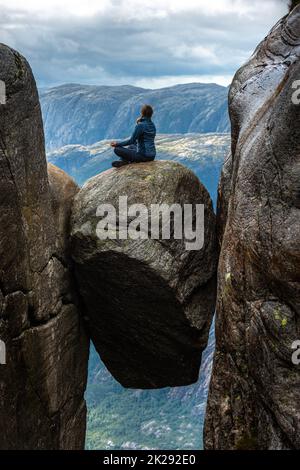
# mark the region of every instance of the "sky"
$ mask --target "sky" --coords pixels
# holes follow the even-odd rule
[[[118,85],[129,84],[146,88],[159,88],[181,83],[200,82],[213,82],[223,85],[229,84],[235,71],[244,63],[277,20],[287,12],[286,0],[83,0],[45,0],[0,0],[0,41],[14,48],[23,54],[31,64],[39,87],[47,87],[67,83],[76,83],[106,85]]]

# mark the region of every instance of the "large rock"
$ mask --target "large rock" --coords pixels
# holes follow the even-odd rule
[[[215,283],[216,261],[215,217],[208,192],[191,171],[176,163],[164,161],[129,165],[118,170],[112,169],[89,180],[75,198],[72,216],[72,251],[78,283],[91,337],[102,359],[115,378],[125,387],[148,388],[185,385],[195,382],[198,377],[202,351],[206,347],[209,329],[215,306]],[[97,226],[101,214],[96,210],[100,204],[111,204],[114,208],[119,208],[119,196],[128,196],[128,205],[143,204],[149,209],[151,204],[193,204],[203,204],[205,208],[205,224],[204,245],[201,249],[190,251],[186,249],[186,241],[172,238],[168,240],[149,239],[149,234],[155,234],[148,226],[144,234],[147,239],[98,239]],[[124,227],[119,216],[120,228]]]
[[[237,72],[230,90],[230,110],[232,125],[232,158],[227,159],[221,181],[219,199],[219,235],[222,245],[218,277],[218,295],[216,328],[217,344],[206,419],[205,441],[207,449],[291,449],[300,448],[300,368],[292,362],[293,342],[300,339],[300,163],[300,107],[296,81],[300,79],[300,5],[289,16],[282,19],[259,46],[248,63]]]
[[[1,424],[0,449],[78,449],[84,447],[86,410],[84,398],[87,370],[88,343],[81,324],[72,290],[72,282],[66,254],[67,231],[69,214],[66,207],[67,195],[63,186],[69,182],[68,176],[61,174],[61,181],[49,187],[45,154],[42,121],[37,91],[30,67],[21,55],[4,45],[0,45],[0,80],[6,84],[6,104],[0,105],[0,290],[0,339],[6,346],[6,365],[0,365],[0,420]]]
[[[78,186],[72,178],[59,168],[51,163],[48,163],[48,176],[50,187],[52,207],[54,215],[54,222],[56,229],[56,252],[66,263],[69,258],[69,250],[68,241],[70,230],[70,218],[73,199],[79,190]]]

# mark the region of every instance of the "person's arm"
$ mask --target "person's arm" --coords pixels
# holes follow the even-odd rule
[[[141,124],[137,124],[134,131],[132,135],[129,139],[126,140],[121,142],[116,142],[116,147],[123,146],[128,146],[136,143],[138,137],[143,133]]]

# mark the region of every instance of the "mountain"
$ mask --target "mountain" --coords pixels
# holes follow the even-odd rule
[[[189,133],[229,132],[228,108],[227,101],[228,88],[213,84],[205,84],[194,83],[155,90],[149,90],[131,86],[97,86],[68,84],[53,88],[40,90],[40,97],[43,116],[46,141],[48,150],[53,150],[69,144],[91,145],[103,139],[124,138],[131,133],[142,104],[147,103],[153,105],[155,112],[155,121],[158,133],[170,134]]]
[[[223,161],[225,156],[229,150],[230,138],[229,134],[188,134],[182,135],[179,134],[175,135],[159,135],[156,142],[158,155],[157,158],[161,160],[170,160],[177,161],[181,163],[194,171],[209,191],[215,204],[217,192],[217,187]],[[80,186],[89,178],[111,167],[111,162],[116,159],[110,146],[108,141],[100,141],[90,146],[84,145],[69,145],[47,153],[48,161],[56,165],[65,171],[74,178]]]

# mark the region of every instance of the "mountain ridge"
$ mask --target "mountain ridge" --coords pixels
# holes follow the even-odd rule
[[[90,145],[103,139],[124,138],[131,134],[141,107],[145,103],[151,104],[155,110],[154,120],[158,133],[168,134],[187,133],[228,132],[230,127],[227,106],[228,88],[215,84],[191,83],[156,89],[146,89],[127,85],[117,86],[65,84],[50,88],[40,90],[40,97],[43,116],[47,150],[51,151],[66,145],[73,144]]]
[[[214,204],[216,204],[217,194],[217,182],[220,175],[224,157],[228,153],[230,146],[230,134],[194,134],[162,134],[157,136],[157,159],[162,160],[172,160],[177,161],[192,169],[205,185],[211,194]],[[86,145],[72,144],[64,146],[47,154],[48,161],[56,165],[61,168],[73,177],[80,186],[89,178],[97,174],[110,168],[112,162],[115,157],[109,144],[109,140],[103,140],[90,145]]]

